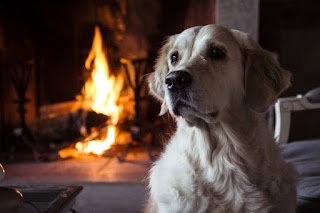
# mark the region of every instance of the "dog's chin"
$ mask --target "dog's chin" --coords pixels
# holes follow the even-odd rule
[[[189,126],[196,126],[201,123],[208,123],[208,124],[212,123],[216,123],[219,115],[218,111],[215,111],[208,113],[201,112],[201,111],[192,107],[185,105],[177,104],[177,105],[173,107],[172,111],[175,116],[181,116],[186,122]]]

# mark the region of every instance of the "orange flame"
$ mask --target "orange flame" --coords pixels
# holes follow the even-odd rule
[[[116,127],[113,125],[112,125],[108,127],[108,134],[105,140],[104,141],[98,140],[93,140],[85,143],[81,142],[76,143],[75,147],[79,152],[88,153],[86,154],[93,153],[99,155],[103,154],[104,151],[109,149],[111,145],[115,142],[116,132]]]
[[[103,42],[99,27],[95,27],[95,32],[92,47],[89,53],[88,57],[85,62],[85,66],[88,70],[92,69],[91,73],[91,77],[85,84],[82,90],[85,99],[90,106],[93,111],[106,115],[110,116],[110,122],[108,126],[107,137],[103,140],[97,140],[86,142],[79,142],[75,145],[79,152],[90,153],[94,153],[100,155],[106,150],[115,142],[116,134],[116,125],[118,121],[120,112],[121,109],[117,106],[117,102],[120,95],[121,90],[123,86],[123,78],[118,78],[110,72],[110,70],[107,58],[107,54],[103,47]]]

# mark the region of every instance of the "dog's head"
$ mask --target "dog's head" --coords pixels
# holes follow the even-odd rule
[[[286,71],[280,68],[278,63],[271,53],[263,49],[253,40],[249,38],[246,34],[236,30],[231,30],[221,27],[213,25],[207,25],[190,28],[177,35],[170,36],[161,50],[155,66],[155,72],[151,74],[148,79],[151,93],[162,101],[161,111],[161,115],[165,113],[169,110],[172,115],[177,116],[182,116],[188,123],[192,124],[199,119],[208,123],[215,122],[226,110],[234,109],[238,106],[242,106],[247,107],[256,112],[264,112],[278,97],[281,92],[289,86],[290,82],[290,74]]]

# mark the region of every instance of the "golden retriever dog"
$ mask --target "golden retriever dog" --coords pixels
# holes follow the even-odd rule
[[[278,97],[280,93],[290,85],[290,75],[288,71],[282,69],[271,53],[263,49],[245,33],[214,25],[192,27],[169,38],[161,50],[155,66],[155,71],[148,76],[148,80],[151,93],[161,101],[161,115],[168,111],[175,119],[177,123],[177,128],[160,157],[154,164],[151,170],[149,179],[150,197],[145,211],[152,213],[168,213],[175,212],[179,213],[212,212],[252,212],[256,213],[271,212],[295,212],[296,200],[296,188],[297,176],[294,168],[283,159],[280,150],[267,126],[265,113],[269,107]]]

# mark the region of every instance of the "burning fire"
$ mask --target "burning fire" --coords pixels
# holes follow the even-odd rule
[[[108,132],[107,136],[104,141],[100,140],[94,140],[87,142],[77,142],[75,146],[78,151],[86,153],[93,153],[99,155],[103,154],[104,151],[109,149],[111,145],[115,142],[116,132],[116,128],[114,125],[110,125],[109,127],[108,125]]]
[[[82,90],[83,95],[85,100],[89,105],[93,111],[109,116],[108,129],[106,138],[103,140],[94,140],[87,142],[79,142],[75,145],[79,152],[92,153],[100,155],[112,145],[115,141],[117,130],[116,125],[118,121],[121,108],[117,104],[123,84],[123,79],[118,77],[118,78],[110,72],[110,68],[108,62],[106,50],[103,47],[103,42],[99,27],[95,27],[95,32],[92,47],[85,62],[86,69],[91,70],[91,77],[85,84]]]

